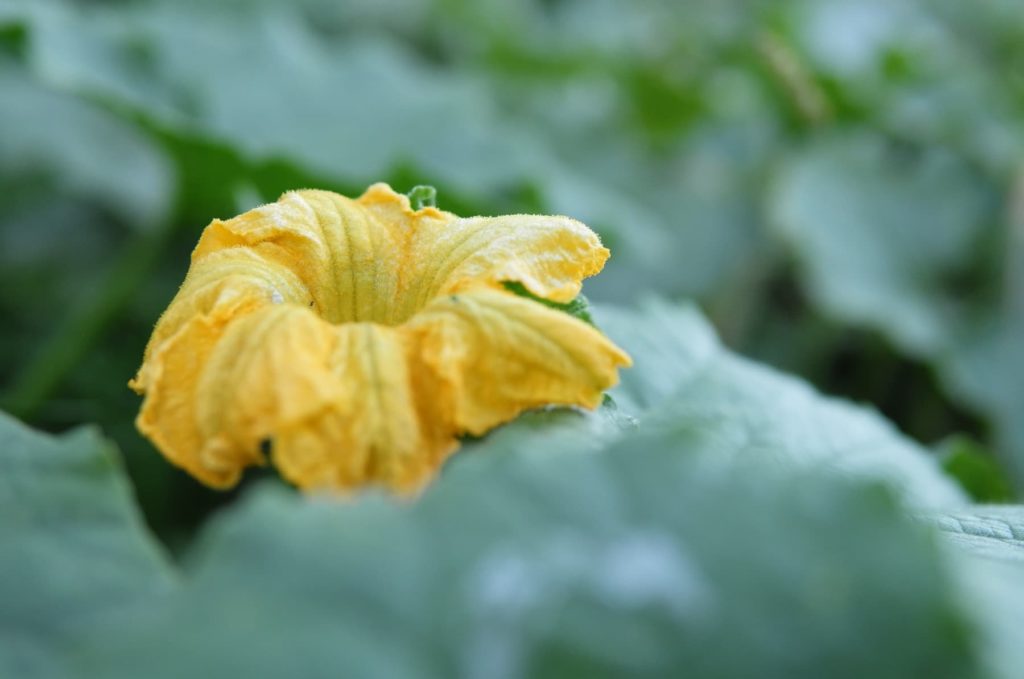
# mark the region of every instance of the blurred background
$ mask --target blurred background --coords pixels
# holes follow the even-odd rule
[[[422,182],[438,187],[440,207],[462,214],[561,213],[581,219],[598,231],[614,254],[604,273],[585,287],[592,302],[629,304],[648,295],[697,300],[730,346],[751,358],[803,376],[825,392],[872,404],[909,435],[931,446],[980,500],[1009,500],[1024,473],[1010,462],[1024,457],[1024,6],[1019,0],[660,0],[150,0],[94,2],[0,0],[0,399],[3,409],[53,432],[94,421],[120,445],[148,520],[173,547],[226,495],[208,491],[166,463],[132,427],[140,400],[127,389],[153,324],[181,281],[200,231],[213,217],[229,217],[297,187],[329,188],[354,196],[381,179],[403,192]]]

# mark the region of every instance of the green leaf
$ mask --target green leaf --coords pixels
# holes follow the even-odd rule
[[[754,186],[775,130],[762,116],[762,96],[750,75],[731,74],[720,98],[737,98],[743,110],[752,114],[739,131],[717,124],[662,153],[641,153],[633,130],[637,95],[633,80],[663,82],[663,74],[610,73],[595,82],[579,81],[581,105],[569,106],[563,88],[552,88],[549,78],[507,80],[500,72],[481,77],[479,60],[460,53],[450,69],[436,69],[414,50],[403,28],[395,40],[357,28],[358,21],[320,3],[304,12],[293,3],[259,3],[240,13],[238,3],[146,3],[84,9],[56,1],[44,11],[20,2],[33,46],[28,63],[42,81],[109,102],[173,135],[230,147],[254,166],[280,160],[296,166],[320,185],[358,187],[404,174],[430,182],[475,210],[524,209],[522,195],[537,199],[532,211],[574,215],[598,230],[615,251],[616,264],[592,284],[605,297],[626,302],[637,289],[668,288],[664,291],[707,295],[722,278],[739,275],[757,244]],[[619,30],[622,8],[602,20],[609,31]],[[435,25],[439,44],[448,45],[449,21]],[[345,40],[323,39],[324,23],[345,34]],[[403,23],[396,11],[383,13],[380,24]],[[574,25],[589,13],[582,4],[572,10]],[[565,41],[560,27],[544,25],[543,29]],[[524,20],[544,21],[544,12],[528,12]],[[593,47],[586,40],[580,56],[588,60]],[[602,103],[610,94],[622,104],[610,107]],[[608,55],[610,65],[622,58],[617,48]],[[480,31],[461,30],[466,40]],[[578,114],[586,115],[591,124],[581,125]],[[686,97],[692,89],[674,84]],[[296,102],[301,102],[301,120],[296,118]],[[533,34],[520,30],[523,42]]]
[[[533,141],[518,147],[519,132],[500,117],[478,84],[436,73],[394,42],[361,38],[325,44],[292,8],[231,12],[205,3],[99,8],[86,12],[71,4],[56,3],[49,12],[26,12],[35,45],[30,65],[41,78],[114,102],[168,129],[229,145],[255,164],[281,158],[297,164],[306,172],[339,183],[362,185],[390,176],[396,169],[411,164],[425,176],[436,177],[438,186],[454,185],[467,194],[493,193],[523,176],[523,162],[515,159],[541,150]],[[296,102],[303,102],[302,122],[294,118]]]
[[[447,475],[413,505],[370,495],[353,500],[310,500],[266,486],[220,517],[202,538],[178,599],[119,624],[96,629],[82,667],[92,675],[108,677],[333,675],[407,677],[489,676],[676,676],[684,667],[687,676],[834,677],[966,676],[972,669],[970,634],[929,535],[899,515],[891,499],[877,488],[857,488],[816,475],[786,476],[761,466],[710,473],[672,439],[630,439],[603,454],[541,449],[460,458]]]
[[[520,451],[533,449],[585,451],[595,452],[603,450],[624,435],[637,429],[639,423],[633,415],[621,409],[613,398],[606,394],[602,405],[593,412],[575,408],[549,407],[524,413],[510,423],[491,431],[481,438],[464,442],[463,447],[449,464],[456,465],[461,457],[515,455]]]
[[[955,148],[997,175],[1016,170],[1024,145],[1019,113],[1018,86],[1008,84],[1003,66],[1019,58],[1021,6],[1001,0],[980,0],[967,6],[954,0],[896,3],[879,0],[789,0],[782,4],[804,57],[855,117],[868,119],[871,125],[894,132],[898,137],[940,148]],[[997,46],[997,59],[978,59],[979,52]]]
[[[944,470],[956,479],[976,502],[1006,502],[1013,499],[1013,490],[1008,476],[993,457],[993,453],[971,438],[964,436],[954,436],[942,442],[938,447]]]
[[[1016,679],[1024,662],[1024,505],[980,505],[950,513],[925,516],[924,520],[938,528],[951,555],[955,557],[953,573],[958,582],[958,587],[980,634],[982,657],[987,670],[986,675],[1003,679]]]
[[[0,675],[7,677],[61,677],[77,675],[73,652],[79,638],[107,618],[154,604],[170,591],[174,576],[161,553],[146,531],[112,448],[92,429],[82,429],[57,437],[37,433],[0,412],[0,546]]]
[[[934,507],[963,505],[964,495],[942,471],[934,454],[901,434],[873,410],[820,395],[806,383],[734,355],[719,344],[711,327],[695,308],[651,301],[639,311],[600,306],[597,316],[600,326],[635,359],[635,367],[622,372],[622,384],[611,392],[625,410],[639,418],[641,429],[667,431],[690,441],[716,459],[755,462],[769,461],[786,466],[836,469],[850,476],[888,482],[912,505]]]
[[[984,676],[1000,679],[1017,679],[1024,664],[1024,568],[1021,564],[974,555],[966,555],[956,562],[955,576],[963,599],[977,631],[980,644],[979,653],[984,669]]]
[[[804,290],[826,313],[845,322],[875,328],[904,350],[930,357],[946,347],[964,309],[963,286],[953,285],[968,272],[997,208],[995,190],[957,156],[935,148],[900,147],[868,132],[853,131],[821,138],[791,160],[776,181],[769,212],[777,232],[783,238],[799,262]]]
[[[934,516],[931,520],[945,535],[946,539],[964,550],[983,557],[1017,563],[1024,565],[1024,505],[980,505]]]
[[[1024,483],[1024,419],[1021,415],[1021,405],[1024,401],[1024,313],[997,313],[969,326],[961,335],[954,349],[944,356],[940,368],[948,389],[966,403],[986,414],[994,425],[995,435],[995,447],[1018,484]]]
[[[764,464],[801,469],[826,468],[853,477],[888,483],[912,507],[956,507],[964,504],[967,498],[952,477],[945,473],[937,455],[903,435],[871,409],[822,396],[800,380],[739,357],[720,345],[711,325],[694,306],[673,304],[651,299],[636,310],[604,305],[596,307],[596,317],[604,331],[633,357],[634,367],[620,371],[621,384],[609,392],[616,407],[614,411],[607,404],[595,413],[557,409],[527,415],[474,443],[463,455],[476,455],[478,449],[506,452],[541,447],[599,450],[637,427],[642,432],[664,432],[686,440],[712,460],[722,464]]]
[[[636,311],[621,307],[601,306],[596,309],[597,318],[606,329],[609,336],[629,353],[634,361],[634,366],[620,372],[621,383],[612,393],[625,410],[638,415],[657,407],[683,388],[710,362],[724,351],[720,344],[713,328],[696,307],[689,304],[677,304],[649,298],[638,305]]]
[[[521,297],[527,298],[540,303],[550,308],[564,312],[590,325],[594,325],[587,298],[582,293],[568,303],[560,303],[532,294],[521,282],[507,281],[503,283],[505,289]]]
[[[44,208],[62,194],[94,201],[122,219],[126,225],[141,229],[154,228],[166,218],[173,188],[171,168],[157,146],[131,125],[98,107],[68,94],[44,87],[17,70],[0,62],[0,128],[8,132],[0,136],[0,182],[38,178],[48,189],[48,196],[38,202]],[[66,237],[55,231],[60,225],[47,225],[44,221],[33,229],[37,241],[45,236],[59,240]]]

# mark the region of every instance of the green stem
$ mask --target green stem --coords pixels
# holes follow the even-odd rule
[[[829,123],[835,115],[824,91],[816,81],[814,75],[795,50],[779,35],[770,31],[764,31],[758,37],[755,45],[758,53],[772,75],[784,91],[798,116],[808,127],[817,127]]]

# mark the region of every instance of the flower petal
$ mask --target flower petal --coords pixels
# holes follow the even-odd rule
[[[267,307],[276,307],[275,302],[295,302],[309,297],[305,287],[287,268],[266,260],[251,250],[233,248],[209,256],[195,262],[173,302],[160,319],[146,349],[143,364],[129,386],[146,396],[136,422],[139,429],[152,440],[169,459],[210,485],[221,487],[231,485],[237,480],[238,469],[206,466],[200,456],[204,436],[197,421],[197,402],[198,386],[212,352],[233,321]]]
[[[158,348],[197,315],[215,315],[224,321],[270,304],[287,302],[308,305],[309,292],[298,277],[288,268],[249,249],[232,248],[193,261],[185,280],[169,307],[160,318],[148,344],[139,377],[134,381],[133,388],[141,392],[147,385],[145,374],[152,355]]]
[[[274,437],[274,460],[284,476],[300,487],[315,488],[351,489],[377,483],[402,492],[416,490],[431,477],[443,460],[457,445],[450,431],[441,431],[423,416],[423,410],[434,395],[417,391],[408,356],[409,348],[404,331],[364,322],[334,328],[336,343],[327,367],[337,387],[333,400],[311,417],[280,429]]]
[[[227,221],[215,220],[205,231],[193,256],[200,257],[227,248],[248,247],[290,268],[310,290],[314,308],[326,319],[335,323],[367,321],[391,323],[392,304],[397,292],[398,274],[404,234],[402,226],[384,221],[355,201],[328,191],[306,190],[286,193],[276,202],[265,205]]]
[[[408,344],[403,331],[378,324],[357,323],[333,326],[299,306],[269,307],[233,322],[211,353],[197,385],[195,414],[200,447],[199,460],[206,469],[239,471],[248,465],[261,463],[260,446],[263,440],[271,440],[274,461],[285,477],[302,488],[349,489],[376,483],[398,490],[414,490],[427,480],[455,445],[453,436],[423,423],[419,404],[429,401],[431,394],[417,394],[408,358]]]
[[[137,429],[150,439],[168,459],[208,485],[221,488],[232,486],[237,482],[241,468],[210,467],[203,463],[200,453],[205,443],[205,437],[199,427],[196,412],[196,390],[204,367],[223,331],[221,319],[199,316],[188,321],[168,340],[160,344],[158,351],[148,359],[133,384],[137,389],[139,383],[145,383],[146,397],[136,421]]]
[[[503,282],[520,282],[533,294],[553,301],[569,302],[579,294],[583,279],[600,272],[609,255],[594,232],[578,221],[559,216],[519,215],[462,218],[430,207],[413,212],[406,196],[396,193],[383,183],[371,187],[357,202],[379,215],[382,221],[395,225],[406,224],[405,230],[412,235],[407,244],[407,261],[403,263],[401,294],[405,301],[400,319],[407,318],[435,297],[485,286],[500,288]]]
[[[307,309],[292,304],[266,308],[232,322],[210,354],[195,391],[195,418],[202,440],[199,458],[207,468],[240,470],[249,465],[262,463],[261,444],[282,429],[307,419],[337,399],[338,384],[328,367],[335,344],[334,328]]]
[[[528,215],[510,215],[499,217],[474,217],[443,222],[425,222],[417,231],[412,247],[412,259],[416,263],[418,295],[421,303],[438,296],[461,292],[486,285],[497,288],[504,282],[517,281],[537,296],[559,302],[569,302],[580,293],[583,279],[600,272],[609,255],[596,234],[580,222],[567,217]]]
[[[479,290],[468,293],[438,298],[406,325],[418,342],[421,359],[429,365],[438,377],[438,399],[450,403],[453,424],[461,431],[480,434],[528,409],[550,404],[595,407],[600,403],[603,391],[617,383],[617,367],[631,365],[629,357],[593,327],[564,313],[508,293],[489,290]]]

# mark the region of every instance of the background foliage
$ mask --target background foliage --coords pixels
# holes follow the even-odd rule
[[[852,676],[967,675],[1013,668],[1013,601],[1020,601],[1020,511],[967,505],[1018,498],[1024,476],[1024,7],[1013,0],[693,0],[431,0],[218,0],[108,1],[0,0],[0,395],[4,409],[36,428],[56,432],[95,422],[120,448],[124,471],[95,432],[51,438],[6,420],[0,428],[0,572],[32,576],[35,587],[0,583],[0,627],[20,630],[0,652],[0,666],[48,676],[85,668],[112,675],[203,673],[201,663],[274,675],[301,648],[311,667],[323,667],[341,644],[358,675],[658,674],[684,664],[703,676],[742,675],[745,665],[786,677],[841,667]],[[126,389],[156,317],[174,293],[202,226],[306,185],[354,194],[381,179],[404,191],[421,182],[437,186],[440,207],[464,214],[542,212],[570,214],[598,229],[614,256],[603,274],[586,285],[600,323],[638,362],[596,416],[538,413],[469,445],[423,502],[408,508],[374,496],[348,505],[304,502],[265,478],[244,498],[207,491],[165,463],[132,428],[139,400]],[[618,569],[658,584],[623,593]],[[182,648],[199,648],[195,667],[177,667]],[[261,635],[269,641],[240,655],[236,646]],[[869,409],[821,397],[817,391],[871,405]],[[149,529],[175,554],[166,558]]]

